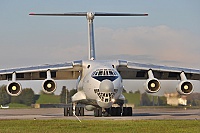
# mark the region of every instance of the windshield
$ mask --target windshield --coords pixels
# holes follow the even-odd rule
[[[91,76],[97,80],[102,81],[106,79],[113,81],[118,78],[118,73],[113,69],[97,69],[97,70],[93,72]]]

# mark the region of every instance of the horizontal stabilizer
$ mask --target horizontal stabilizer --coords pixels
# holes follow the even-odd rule
[[[45,16],[86,16],[91,13],[95,16],[148,16],[148,15],[147,13],[141,14],[126,13],[110,13],[96,12],[73,12],[71,13],[64,13],[60,14],[54,13],[56,14],[52,13],[54,14],[51,13],[47,14],[30,13],[29,15],[36,15],[40,16],[38,15]]]

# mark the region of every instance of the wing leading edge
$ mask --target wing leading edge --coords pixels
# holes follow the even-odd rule
[[[48,64],[35,66],[25,67],[16,68],[6,69],[1,69],[0,72],[0,80],[11,80],[12,78],[12,74],[15,73],[16,73],[16,79],[19,80],[41,80],[46,79],[47,75],[46,71],[50,70],[52,78],[56,80],[73,79],[77,79],[79,75],[79,71],[83,70],[82,69],[82,61],[72,61],[74,62],[69,62],[53,64]]]
[[[180,73],[183,72],[184,72],[187,78],[187,79],[192,80],[200,80],[200,71],[199,69],[195,69],[176,67],[165,66],[159,65],[149,64],[145,64],[133,62],[119,60],[119,65],[117,69],[121,75],[123,79],[147,79],[148,77],[148,71],[151,70],[153,71],[154,75],[157,79],[172,80],[179,80],[180,78]]]

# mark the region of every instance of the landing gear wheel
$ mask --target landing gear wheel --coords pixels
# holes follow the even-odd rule
[[[116,109],[115,107],[111,107],[111,116],[116,116],[116,112],[117,114]]]
[[[94,111],[94,116],[97,117],[102,117],[102,108],[95,108]]]
[[[121,107],[117,107],[115,108],[116,110],[116,116],[121,116]]]
[[[64,116],[73,116],[73,106],[69,106],[71,107],[64,107]],[[78,116],[84,116],[84,107],[82,107],[78,106],[80,107],[75,107],[75,115]]]
[[[107,117],[111,116],[111,108],[106,108],[104,114],[105,117]]]
[[[69,116],[73,116],[73,107],[69,107]]]
[[[122,116],[127,116],[128,112],[127,111],[127,107],[123,107],[123,111]]]
[[[132,116],[132,107],[123,107],[123,111],[122,115],[125,116]]]
[[[82,107],[75,107],[75,112],[76,116],[84,116],[84,108]]]
[[[80,107],[80,116],[84,116],[84,107]]]
[[[127,116],[132,116],[132,107],[127,107],[127,112],[128,112]]]
[[[67,108],[64,108],[64,116],[68,116],[68,113]]]
[[[121,116],[121,112],[122,112],[120,107],[111,107],[110,111],[110,115],[113,116]]]
[[[78,116],[79,116],[80,112],[80,111],[79,107],[75,107],[75,115]]]
[[[65,107],[64,110],[64,116],[73,116],[73,107]]]
[[[124,108],[120,107],[113,107],[105,109],[104,115],[105,117],[112,116],[132,116],[132,107],[122,107]]]

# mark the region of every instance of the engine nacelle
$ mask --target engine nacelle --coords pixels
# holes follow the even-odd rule
[[[193,91],[193,86],[191,82],[187,80],[186,81],[182,81],[178,84],[177,88],[177,92],[182,95],[187,95],[192,93]]]
[[[49,94],[53,93],[56,89],[56,82],[52,79],[45,79],[42,84],[42,87],[44,92]]]
[[[8,94],[12,96],[17,96],[21,94],[22,90],[21,84],[17,82],[11,82],[7,85],[6,89]]]
[[[144,88],[146,92],[151,93],[155,93],[159,91],[160,89],[160,81],[159,83],[158,79],[154,78],[152,79],[147,79],[146,83],[144,84]]]

